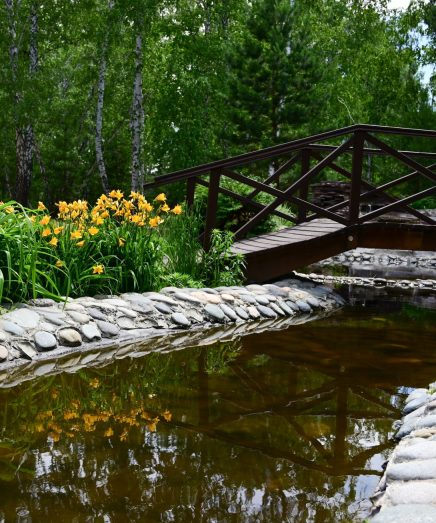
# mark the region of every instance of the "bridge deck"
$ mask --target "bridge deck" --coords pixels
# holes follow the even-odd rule
[[[286,274],[293,270],[357,247],[381,248],[415,250],[436,250],[436,226],[406,223],[388,222],[369,222],[358,225],[346,226],[328,219],[317,219],[292,227],[235,242],[232,248],[233,252],[243,254],[246,262],[246,278],[251,281],[267,281]]]

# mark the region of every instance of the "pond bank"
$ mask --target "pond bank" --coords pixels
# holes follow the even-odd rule
[[[400,422],[396,437],[399,441],[390,458],[383,476],[373,497],[375,515],[371,521],[375,523],[403,523],[418,522],[422,523],[436,521],[436,383],[431,383],[428,389],[416,389],[408,396],[403,412],[404,416]]]
[[[58,303],[45,299],[37,299],[28,304],[20,304],[0,317],[0,386],[12,386],[17,382],[16,369],[23,366],[35,368],[37,376],[58,370],[55,362],[39,367],[36,363],[59,358],[74,353],[77,365],[83,365],[102,358],[105,352],[108,359],[121,351],[128,356],[132,342],[153,340],[154,346],[159,343],[155,340],[166,338],[172,334],[183,334],[187,342],[201,343],[201,337],[208,338],[207,330],[216,327],[235,327],[240,336],[246,327],[251,333],[255,324],[264,331],[266,323],[272,326],[302,317],[307,319],[317,311],[328,312],[343,305],[344,300],[329,288],[307,281],[290,278],[273,284],[259,285],[248,285],[244,287],[222,287],[214,289],[180,289],[169,287],[158,292],[138,293],[127,293],[117,297],[103,296],[68,299],[66,303]]]

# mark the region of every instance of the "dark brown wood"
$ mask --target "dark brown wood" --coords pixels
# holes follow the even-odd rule
[[[191,177],[187,179],[186,200],[186,204],[188,209],[192,209],[194,202],[195,197],[196,179],[195,177]]]
[[[300,156],[299,154],[295,154],[292,158],[288,160],[282,165],[262,183],[268,184],[267,185],[275,181],[279,182],[278,181],[281,175],[289,169],[299,160]],[[258,189],[254,189],[248,196],[249,198],[253,198],[258,195],[261,191]]]
[[[360,206],[360,199],[361,183],[363,164],[363,151],[365,139],[364,132],[359,131],[354,134],[353,148],[350,195],[349,214],[349,223],[352,224],[356,222],[359,216]]]
[[[211,237],[213,229],[216,227],[216,219],[218,199],[218,195],[220,182],[221,172],[218,170],[212,170],[210,173],[209,182],[209,186],[206,218],[204,234],[203,239],[203,246],[206,251],[208,251],[210,247]]]
[[[304,148],[301,152],[301,166],[300,177],[303,178],[306,173],[310,171],[310,150]],[[298,222],[300,223],[306,221],[307,217],[307,206],[304,202],[304,204],[300,205],[298,211]],[[306,180],[303,184],[300,189],[300,198],[306,202],[308,198],[309,186],[309,182]]]
[[[258,202],[254,201],[247,197],[236,193],[226,188],[219,186],[219,193],[224,194],[233,198],[243,203],[248,207],[256,208],[261,209],[266,206]],[[292,222],[294,224],[297,218],[293,215],[284,213],[276,210],[271,213],[279,217]],[[198,178],[197,183],[205,187],[209,187],[209,182]]]

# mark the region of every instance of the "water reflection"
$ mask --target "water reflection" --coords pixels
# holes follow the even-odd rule
[[[394,313],[347,311],[319,322],[291,327],[286,331],[249,336],[239,342],[153,355],[71,375],[65,374],[26,383],[14,389],[1,391],[2,439],[0,446],[0,506],[5,521],[141,521],[306,522],[351,521],[365,513],[365,500],[375,487],[391,444],[391,424],[398,416],[402,398],[408,387],[425,385],[434,379],[436,365],[433,348],[435,313],[406,307]]]

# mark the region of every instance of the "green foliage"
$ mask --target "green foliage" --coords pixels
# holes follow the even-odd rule
[[[212,286],[225,286],[240,285],[243,281],[244,261],[242,255],[232,253],[231,248],[233,241],[233,234],[227,231],[213,230],[211,238],[210,249],[203,254],[201,265],[205,280]]]
[[[122,292],[156,290],[166,286],[189,287],[201,287],[205,285],[231,285],[241,283],[243,278],[243,259],[231,253],[232,235],[214,230],[210,252],[205,253],[198,240],[200,221],[196,213],[179,214],[181,207],[176,205],[170,212],[162,194],[152,207],[141,195],[129,199],[100,197],[95,207],[89,210],[86,202],[59,203],[59,218],[53,221],[44,209],[28,210],[13,202],[0,205],[0,301],[16,302],[39,297],[59,299],[64,296],[80,296],[98,294],[117,294]],[[147,209],[144,215],[140,205]]]

